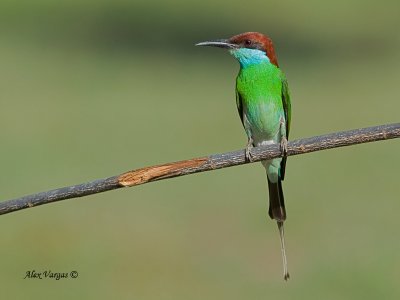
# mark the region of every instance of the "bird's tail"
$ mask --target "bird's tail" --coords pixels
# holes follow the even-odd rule
[[[283,266],[284,279],[286,280],[289,279],[289,275],[287,265],[287,261],[285,249],[284,233],[284,229],[283,224],[286,219],[286,213],[283,193],[281,179],[279,175],[276,183],[270,181],[267,175],[268,182],[269,192],[269,216],[273,219],[277,221],[280,237]]]
[[[286,213],[283,193],[281,179],[278,175],[278,181],[275,183],[271,182],[267,175],[269,191],[269,214],[270,218],[279,221],[283,222],[286,218]]]

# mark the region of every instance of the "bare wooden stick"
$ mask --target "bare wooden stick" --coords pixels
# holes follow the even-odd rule
[[[143,168],[131,171],[115,176],[90,182],[62,188],[30,195],[6,201],[0,203],[0,214],[5,214],[32,207],[62,200],[80,197],[103,192],[124,187],[130,187],[154,181],[201,172],[213,170],[250,163],[245,158],[245,149],[231,152],[203,157]],[[400,137],[400,123],[391,124],[334,133],[308,138],[295,140],[288,143],[288,149],[287,156],[303,154],[316,151],[376,141],[398,138]],[[254,148],[250,151],[254,162],[283,156],[278,145],[270,145],[270,146]]]

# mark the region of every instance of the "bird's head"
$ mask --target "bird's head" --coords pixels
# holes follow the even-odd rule
[[[228,39],[222,39],[214,40],[203,42],[196,44],[196,46],[210,46],[223,48],[228,49],[231,54],[238,60],[242,67],[249,65],[267,61],[273,64],[278,67],[277,57],[276,57],[272,41],[269,37],[257,32],[247,32],[240,34],[236,35]]]

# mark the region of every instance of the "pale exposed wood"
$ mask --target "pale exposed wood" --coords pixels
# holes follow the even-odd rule
[[[182,172],[185,170],[194,170],[198,169],[208,161],[207,157],[199,158],[182,161],[155,166],[147,167],[127,172],[123,174],[118,177],[119,182],[122,186],[129,187],[149,182],[151,181],[183,175]]]

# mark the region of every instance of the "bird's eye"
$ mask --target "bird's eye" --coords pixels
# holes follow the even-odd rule
[[[245,39],[245,45],[248,46],[252,44],[251,40],[247,39],[246,41]]]

